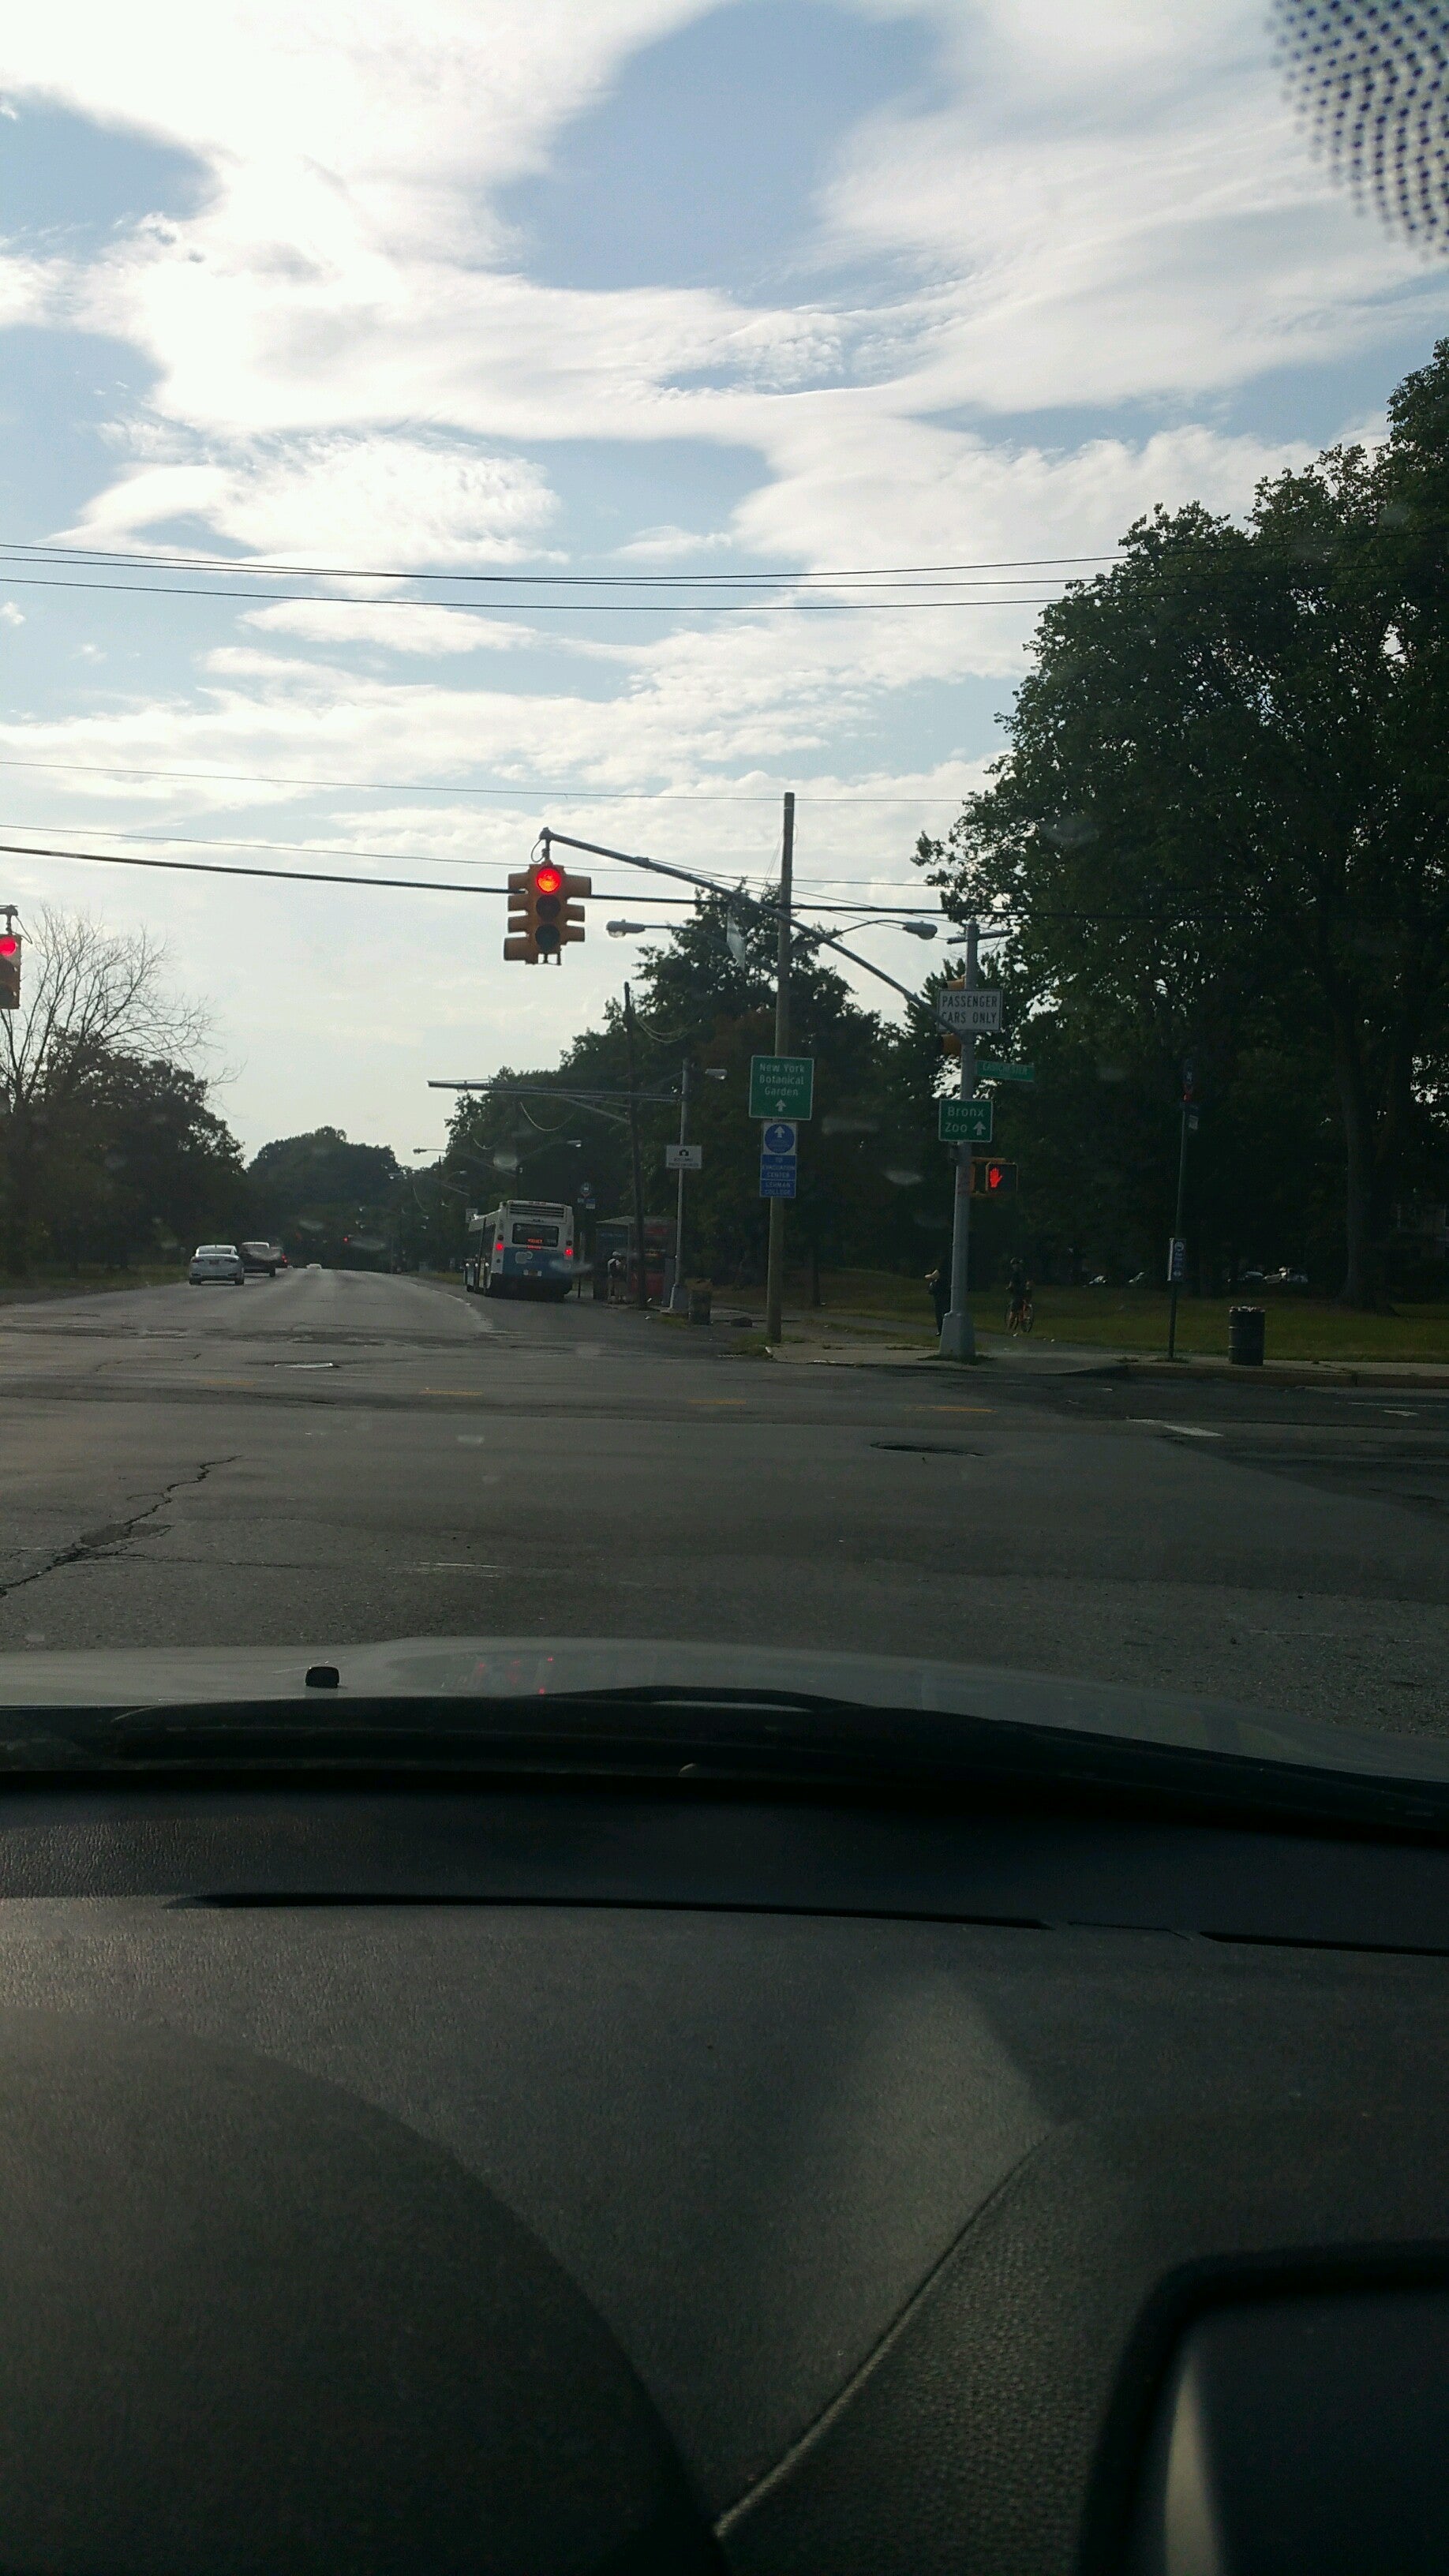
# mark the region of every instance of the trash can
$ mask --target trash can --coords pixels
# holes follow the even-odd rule
[[[1231,1308],[1229,1314],[1229,1359],[1232,1364],[1255,1366],[1263,1366],[1265,1347],[1265,1308],[1239,1305]]]
[[[711,1319],[712,1282],[690,1282],[688,1292],[688,1320],[691,1325],[710,1325]]]

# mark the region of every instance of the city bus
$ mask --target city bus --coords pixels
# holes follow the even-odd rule
[[[567,1295],[575,1277],[573,1209],[568,1205],[538,1202],[505,1202],[488,1212],[470,1211],[467,1220],[469,1247],[464,1266],[465,1289],[491,1296],[530,1294],[561,1299]]]

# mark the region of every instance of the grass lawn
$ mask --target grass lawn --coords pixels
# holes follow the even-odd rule
[[[97,1266],[82,1265],[79,1271],[38,1267],[24,1278],[0,1274],[0,1296],[21,1299],[60,1297],[95,1291],[125,1291],[154,1285],[175,1284],[187,1278],[187,1265],[139,1264],[129,1270],[105,1270]]]
[[[1177,1346],[1182,1353],[1227,1356],[1229,1307],[1234,1303],[1260,1303],[1266,1311],[1266,1355],[1270,1359],[1449,1361],[1449,1302],[1406,1306],[1391,1314],[1355,1314],[1320,1300],[1270,1290],[1214,1300],[1183,1297],[1179,1302]],[[1041,1288],[1035,1292],[1036,1337],[1044,1341],[1096,1345],[1148,1353],[1166,1352],[1168,1297],[1157,1290]],[[842,1326],[850,1315],[914,1328],[926,1337],[932,1325],[924,1284],[893,1274],[841,1270],[823,1272],[821,1320]],[[999,1332],[1005,1323],[1005,1291],[971,1297],[977,1331]],[[791,1277],[789,1303],[797,1319],[806,1320],[808,1284],[803,1276]]]

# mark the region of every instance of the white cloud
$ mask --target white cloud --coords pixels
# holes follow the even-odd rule
[[[13,628],[17,628],[25,623],[25,617],[23,612],[15,602],[7,600],[0,604],[0,621]]]
[[[67,535],[76,541],[115,546],[178,519],[194,519],[255,556],[358,566],[381,573],[417,565],[504,562],[534,553],[557,508],[543,471],[528,459],[494,455],[444,441],[321,432],[295,438],[234,445],[229,453],[200,460],[151,461],[128,473],[89,503]]]
[[[246,613],[241,622],[249,628],[290,635],[336,647],[365,645],[400,654],[443,655],[480,651],[504,651],[530,646],[538,640],[533,629],[504,620],[436,607],[396,604],[373,607],[339,601],[281,602]]]

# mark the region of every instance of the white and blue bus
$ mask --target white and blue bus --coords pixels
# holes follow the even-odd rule
[[[470,1211],[467,1221],[469,1247],[464,1266],[465,1289],[491,1296],[531,1294],[558,1299],[566,1297],[575,1279],[573,1207],[541,1202],[505,1202],[488,1212]]]

